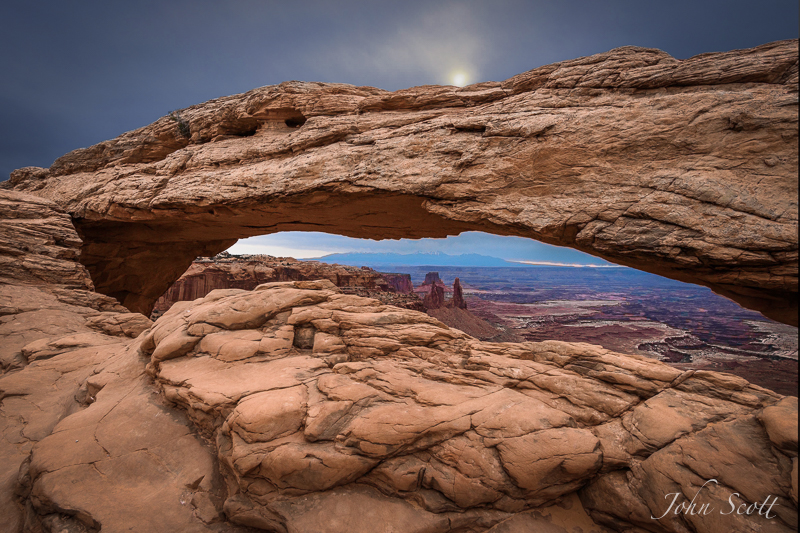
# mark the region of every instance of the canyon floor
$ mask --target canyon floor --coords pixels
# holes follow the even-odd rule
[[[510,268],[489,267],[408,266],[396,265],[386,269],[409,274],[415,286],[421,284],[429,271],[436,270],[447,285],[460,278],[468,308],[474,314],[498,328],[530,341],[565,340],[601,345],[606,349],[656,358],[678,368],[714,370],[734,374],[781,394],[794,395],[798,385],[798,329],[766,318],[758,312],[748,310],[706,288],[679,282],[627,268],[584,268],[545,266]]]

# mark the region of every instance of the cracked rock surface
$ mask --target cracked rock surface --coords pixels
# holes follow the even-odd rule
[[[48,169],[30,167],[13,172],[8,186],[56,201],[73,216],[84,242],[81,256],[99,292],[115,297],[130,310],[149,314],[154,302],[186,269],[195,257],[215,255],[240,238],[286,230],[319,231],[372,239],[442,237],[470,230],[526,237],[578,249],[620,264],[704,286],[777,320],[797,326],[798,62],[797,40],[678,60],[659,50],[629,47],[537,68],[501,82],[486,82],[463,87],[423,86],[394,92],[339,84],[289,82],[199,104],[178,112],[191,130],[186,138],[169,116],[111,140],[64,155]]]
[[[743,531],[756,525],[764,531],[793,531],[797,523],[796,498],[791,480],[797,441],[783,443],[792,429],[783,427],[797,402],[728,375],[697,371],[682,372],[644,357],[618,354],[591,345],[556,342],[518,343],[483,343],[418,312],[381,305],[378,301],[340,293],[330,281],[264,283],[253,291],[219,290],[193,302],[178,302],[141,339],[140,351],[151,358],[147,368],[166,398],[185,412],[202,434],[214,440],[229,494],[223,508],[233,523],[280,531],[303,531],[303,525],[335,508],[344,523],[390,512],[401,530],[403,509],[412,505],[423,519],[419,531],[450,531],[454,524],[479,515],[484,530],[526,512],[577,492],[583,507],[597,522],[617,530],[639,526],[654,531]],[[691,497],[712,477],[720,482],[704,496],[719,509],[737,492],[744,503],[777,497],[774,517],[726,516],[692,522],[673,515],[657,522],[648,517],[664,515],[664,495],[678,491]],[[337,501],[359,502],[343,508]]]
[[[192,302],[178,302],[155,323],[92,291],[92,281],[76,259],[80,241],[64,212],[50,201],[15,192],[0,191],[0,235],[5,268],[0,279],[0,362],[0,508],[4,530],[15,533],[154,531],[217,532],[373,532],[377,528],[424,533],[653,531],[657,532],[794,531],[797,524],[797,402],[730,375],[678,370],[646,358],[615,353],[590,345],[550,341],[518,344],[482,342],[418,312],[343,293],[328,280],[269,283],[254,290],[218,290]],[[702,501],[721,510],[730,502],[747,507],[774,498],[771,516],[716,515],[706,520],[666,513],[666,493],[690,499],[700,493]],[[28,224],[28,242],[15,237],[21,224]]]
[[[0,531],[12,533],[126,531],[248,531],[225,522],[221,509],[225,491],[213,448],[193,431],[185,416],[165,403],[144,373],[144,363],[130,343],[153,323],[141,314],[131,313],[110,297],[95,293],[86,269],[76,260],[81,242],[66,212],[47,200],[19,193],[0,190],[0,371]]]

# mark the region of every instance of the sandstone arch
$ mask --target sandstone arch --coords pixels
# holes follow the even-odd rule
[[[625,47],[602,54],[541,67],[502,82],[487,82],[463,88],[428,86],[393,92],[349,85],[290,82],[204,103],[179,111],[191,134],[184,136],[169,117],[106,142],[65,155],[48,169],[26,168],[14,172],[8,186],[52,199],[67,209],[84,241],[81,257],[99,292],[116,297],[129,309],[148,313],[154,301],[188,266],[194,257],[220,252],[239,238],[285,230],[314,230],[369,238],[442,237],[470,229],[526,237],[582,250],[617,263],[706,286],[774,319],[797,326],[797,100],[798,66],[797,40],[773,43],[748,50],[701,55],[681,62],[658,50]]]

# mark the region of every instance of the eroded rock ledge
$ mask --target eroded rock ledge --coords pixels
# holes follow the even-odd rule
[[[360,514],[401,522],[417,507],[416,531],[447,531],[481,523],[484,528],[577,491],[589,515],[614,529],[635,526],[682,532],[692,520],[672,514],[657,523],[649,517],[666,513],[664,495],[676,491],[692,496],[708,478],[719,481],[703,500],[722,510],[728,499],[756,502],[776,494],[775,518],[729,515],[716,516],[711,529],[699,520],[691,526],[697,531],[742,531],[756,523],[771,531],[787,531],[797,525],[796,486],[790,481],[796,444],[784,416],[796,409],[796,398],[784,398],[732,376],[707,372],[683,372],[643,357],[617,354],[591,345],[551,342],[514,344],[480,342],[419,312],[380,305],[376,300],[341,294],[332,282],[265,283],[253,291],[217,290],[200,300],[176,303],[141,340],[141,350],[151,358],[147,368],[167,398],[183,409],[202,432],[214,438],[230,494],[223,506],[230,521],[276,531],[302,531],[313,517],[338,514],[344,523],[357,522]],[[344,497],[360,502],[349,511],[333,511]]]
[[[777,320],[797,326],[797,133],[798,48],[795,40],[678,61],[662,51],[630,47],[541,67],[501,82],[486,82],[462,88],[427,86],[392,92],[350,85],[290,82],[211,101],[177,112],[185,128],[169,117],[106,142],[65,155],[49,169],[26,168],[14,172],[9,185],[53,200],[72,214],[84,242],[81,256],[99,292],[116,297],[129,309],[148,313],[154,302],[197,256],[217,254],[239,238],[285,230],[310,230],[373,238],[440,237],[470,230],[521,236],[575,248],[624,265],[703,285]]]
[[[154,324],[93,291],[86,271],[74,259],[80,242],[64,212],[48,200],[0,190],[0,257],[9,268],[0,270],[0,362],[0,512],[5,530],[21,533],[151,531],[245,533],[256,528],[282,532],[372,533],[377,525],[414,533],[634,531],[637,526],[653,532],[794,531],[797,525],[797,402],[723,373],[678,371],[653,360],[614,353],[590,345],[555,342],[512,344],[480,342],[421,313],[338,292],[329,281],[266,284],[253,291],[219,290],[195,302],[180,302]],[[748,505],[775,497],[771,515],[668,516],[658,522],[649,518],[664,512],[664,494],[677,492],[688,500],[711,478],[719,482],[702,494],[718,510],[727,509],[728,498]]]

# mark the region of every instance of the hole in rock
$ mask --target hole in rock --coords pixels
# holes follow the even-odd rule
[[[251,289],[264,282],[330,278],[345,293],[375,298],[383,303],[428,313],[448,325],[483,340],[505,342],[556,340],[595,344],[616,352],[644,355],[684,369],[704,369],[731,373],[782,394],[794,394],[797,384],[797,328],[775,322],[703,287],[616,265],[572,249],[548,245],[529,239],[468,231],[456,237],[374,241],[313,232],[284,232],[241,240],[225,253],[196,259],[187,272],[156,302],[153,318],[157,318],[177,300],[194,300],[217,288]],[[301,350],[313,348],[314,328],[295,328],[293,345]]]
[[[284,121],[285,125],[291,128],[298,128],[304,125],[306,121],[306,117],[302,115],[299,115],[288,118]]]
[[[303,349],[312,349],[313,347],[316,330],[313,326],[294,327],[294,335],[293,344],[296,348]]]
[[[257,125],[250,129],[244,130],[237,133],[237,136],[242,137],[247,137],[255,135],[258,129]]]
[[[247,117],[228,122],[221,123],[218,134],[223,137],[247,137],[255,135],[260,127],[261,127],[264,121],[253,117]]]

